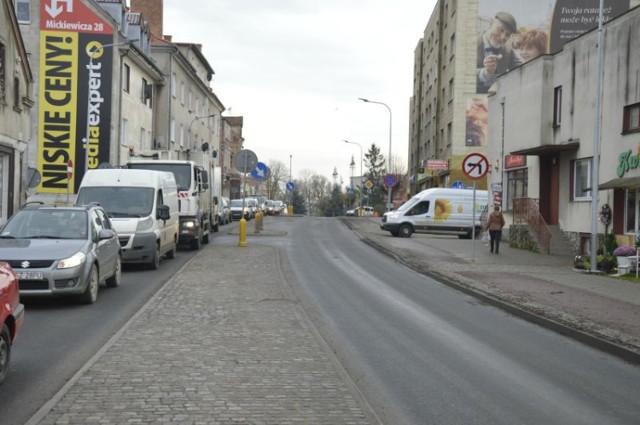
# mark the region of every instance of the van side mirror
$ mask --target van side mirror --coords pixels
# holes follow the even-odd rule
[[[170,217],[170,207],[167,205],[159,205],[157,208],[157,219],[160,220],[168,220]]]
[[[219,200],[217,196],[214,196],[213,200],[214,204],[215,205],[219,205]]]

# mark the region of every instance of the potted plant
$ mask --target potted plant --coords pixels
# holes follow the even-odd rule
[[[628,257],[636,255],[636,250],[633,246],[623,245],[618,247],[613,251],[613,255],[617,257],[618,268],[625,268],[629,269],[630,265]]]

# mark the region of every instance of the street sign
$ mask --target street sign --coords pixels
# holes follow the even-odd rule
[[[462,181],[456,180],[458,181],[454,181],[451,185],[451,188],[454,189],[464,189],[465,187],[464,183]]]
[[[247,149],[239,151],[235,158],[235,165],[238,170],[243,173],[249,173],[253,171],[256,167],[258,162],[256,154],[252,151]]]
[[[261,162],[257,162],[256,166],[251,172],[251,177],[257,180],[263,180],[267,178],[269,174],[269,168],[265,164]]]
[[[293,182],[290,181],[286,183],[286,189],[289,191],[293,191],[295,186]]]
[[[364,184],[365,188],[369,190],[373,187],[373,183],[369,180],[367,180]]]
[[[384,176],[384,183],[386,187],[394,187],[397,183],[397,179],[395,175],[391,174],[388,174]]]
[[[479,153],[472,153],[467,155],[464,159],[462,163],[462,171],[468,178],[476,180],[482,178],[486,175],[489,170],[489,162],[487,158],[483,155]]]

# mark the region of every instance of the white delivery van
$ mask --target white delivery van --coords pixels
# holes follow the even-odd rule
[[[382,220],[381,228],[388,231],[394,236],[409,237],[414,233],[456,234],[460,238],[471,238],[473,229],[473,218],[475,209],[475,235],[481,235],[481,215],[488,205],[488,192],[484,190],[475,190],[475,203],[474,202],[474,190],[467,189],[430,188],[419,193],[406,202],[396,210],[384,213]]]
[[[86,204],[97,201],[107,212],[118,235],[122,251],[122,263],[146,263],[152,269],[158,269],[161,257],[174,258],[176,254],[179,231],[179,208],[176,182],[173,173],[161,171],[121,169],[97,169],[88,171],[82,180],[76,200],[77,204]]]

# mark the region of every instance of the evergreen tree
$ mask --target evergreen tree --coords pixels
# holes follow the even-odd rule
[[[340,216],[345,214],[344,208],[345,196],[341,189],[339,185],[335,184],[332,189],[330,197],[324,206],[324,215],[330,217]]]
[[[290,195],[294,214],[301,214],[303,215],[307,213],[306,203],[304,198],[301,194],[298,189],[298,185],[296,184],[293,190]]]
[[[386,211],[385,205],[386,201],[387,191],[384,185],[383,179],[386,172],[384,156],[380,153],[380,149],[374,142],[365,155],[365,163],[367,170],[365,173],[365,181],[368,180],[374,184],[369,192],[369,205],[373,206],[377,211],[381,212]],[[365,193],[365,200],[366,198],[366,191]]]

